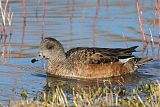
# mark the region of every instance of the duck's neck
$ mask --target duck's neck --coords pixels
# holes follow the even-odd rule
[[[62,57],[57,58],[59,57],[53,59],[49,59],[48,62],[48,72],[52,74],[53,73],[54,74],[61,75],[56,73],[59,73],[56,71],[61,71],[61,72],[65,70],[63,69],[69,69],[70,68],[70,64],[68,63],[71,62],[66,59],[66,56],[60,56]]]
[[[48,61],[52,63],[52,64],[55,63],[64,62],[66,59],[66,55],[64,54],[59,54],[54,56],[53,54],[54,57],[49,59]]]

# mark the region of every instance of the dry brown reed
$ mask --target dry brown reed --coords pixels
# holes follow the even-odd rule
[[[2,6],[2,0],[0,0],[0,6],[1,12],[3,23],[3,31],[5,35],[6,33],[6,14],[7,10],[8,0],[6,0],[6,3],[4,9]]]
[[[158,13],[158,24],[159,30],[158,28],[159,34],[160,36],[160,0],[156,0],[156,6]]]
[[[143,37],[143,42],[145,47],[147,44],[146,34],[145,31],[146,33],[143,20],[142,15],[143,13],[140,7],[140,2],[141,1],[137,0],[137,4],[138,18],[139,20],[141,33]]]
[[[159,40],[160,38],[160,0],[156,0],[156,8],[158,12],[158,32]],[[160,40],[159,41],[158,54],[160,60]]]
[[[26,0],[22,0],[22,4],[23,12],[24,23],[26,23]]]
[[[6,41],[7,37],[7,33],[6,26],[7,28],[6,24],[7,26],[6,21],[7,19],[8,21],[8,22],[10,29],[10,37],[11,39],[12,31],[12,22],[13,12],[11,12],[11,10],[8,5],[8,0],[5,1],[5,5],[3,8],[2,4],[2,0],[0,0],[0,7],[2,19],[2,22],[3,32],[1,32],[1,35],[4,41],[3,42],[3,47],[2,51],[3,49],[2,55],[3,57],[9,53],[8,49],[7,48],[6,42],[7,40]]]

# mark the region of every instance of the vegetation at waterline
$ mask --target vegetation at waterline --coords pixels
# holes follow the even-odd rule
[[[66,95],[65,91],[60,87],[56,87],[55,89],[50,92],[46,93],[44,93],[35,100],[30,100],[23,96],[22,97],[23,100],[20,102],[13,102],[11,101],[9,105],[11,107],[38,107],[62,107],[66,106],[68,107],[72,106],[77,107],[97,107],[116,106],[123,106],[136,107],[134,106],[141,107],[159,107],[160,105],[160,83],[158,82],[152,82],[148,83],[142,83],[135,88],[133,89],[127,90],[125,86],[114,86],[112,87],[105,85],[102,87],[97,88],[99,89],[88,91],[86,91],[82,89],[80,90],[72,89],[72,95]],[[22,95],[26,92],[21,92],[24,93],[20,95]]]

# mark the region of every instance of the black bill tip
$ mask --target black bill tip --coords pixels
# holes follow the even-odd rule
[[[31,62],[34,63],[40,60],[35,59],[32,59]]]

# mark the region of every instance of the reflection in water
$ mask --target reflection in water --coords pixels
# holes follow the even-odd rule
[[[142,73],[134,72],[135,73],[128,74],[121,76],[114,77],[110,78],[96,79],[92,80],[82,79],[79,80],[66,78],[62,78],[54,76],[51,76],[47,77],[47,82],[46,87],[49,87],[62,86],[62,87],[68,85],[69,87],[72,86],[71,88],[81,88],[85,89],[89,87],[91,88],[92,87],[98,87],[104,85],[104,82],[108,84],[116,84],[114,85],[121,84],[130,84],[135,85],[141,81],[144,80],[151,80],[149,79],[153,76],[149,75],[143,74]]]
[[[22,35],[21,44],[21,48],[24,48],[24,39],[26,26],[26,17],[24,16],[23,24],[22,29]]]
[[[93,32],[93,39],[92,37],[93,41],[93,46],[96,46],[97,32],[97,28],[96,30],[97,24],[97,22],[99,14],[100,2],[100,0],[97,0],[96,5],[96,9],[95,16],[93,22],[93,30],[92,28]]]
[[[68,38],[71,42],[73,38],[72,39],[73,32],[73,28],[72,23],[73,25],[73,20],[74,14],[73,14],[75,10],[74,11],[75,6],[74,8],[75,3],[74,5],[74,0],[70,1],[68,1],[69,8],[68,6],[67,12],[69,15],[69,21],[68,22],[69,26],[68,24],[69,28],[69,32],[67,32],[68,34],[66,35],[69,35],[69,38]],[[71,44],[70,46],[69,44],[67,48],[71,48]]]
[[[23,20],[22,24],[23,22],[22,29],[22,35],[21,44],[21,48],[24,48],[24,39],[26,26],[26,0],[22,0],[22,4],[23,12]]]
[[[44,0],[43,6],[43,10],[42,21],[42,32],[41,39],[45,38],[44,37],[44,30],[45,20],[46,12],[47,0]]]
[[[81,92],[82,90],[86,92],[95,92],[101,87],[107,87],[105,86],[112,88],[117,86],[122,88],[126,88],[124,89],[128,91],[126,92],[131,92],[133,87],[135,87],[140,83],[145,80],[145,82],[150,81],[149,78],[150,77],[151,79],[151,75],[147,75],[136,72],[135,73],[129,74],[122,76],[115,77],[106,79],[84,80],[80,80],[70,79],[55,77],[47,77],[47,83],[44,88],[44,90],[45,96],[48,96],[48,97],[45,98],[49,98],[46,100],[49,100],[50,97],[49,96],[52,96],[57,89],[57,87],[58,87],[62,88],[66,95],[67,96],[69,96],[71,98],[73,96],[73,90],[75,90],[77,92]],[[42,96],[38,96],[44,98],[43,94]],[[71,100],[73,99],[69,99]]]

